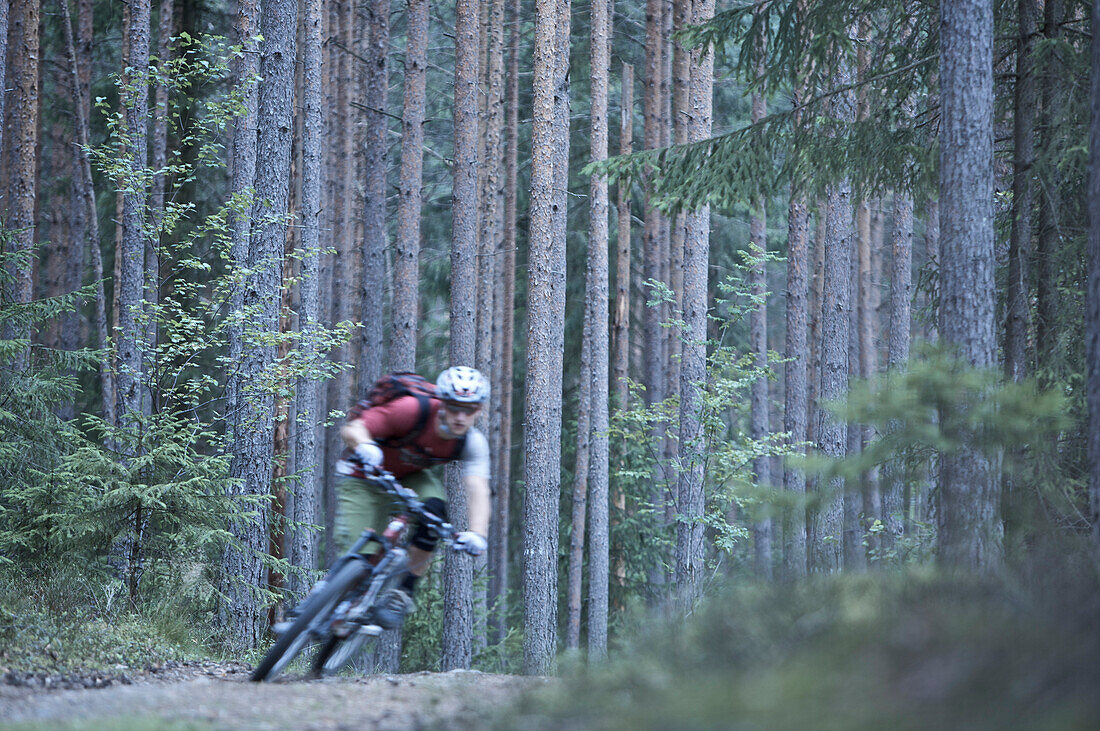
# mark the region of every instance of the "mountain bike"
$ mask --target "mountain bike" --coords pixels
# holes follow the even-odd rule
[[[373,613],[378,599],[404,579],[408,562],[407,545],[409,525],[414,519],[432,531],[448,546],[453,546],[456,532],[451,524],[427,510],[414,492],[402,486],[393,475],[382,470],[376,470],[365,478],[391,496],[401,505],[401,512],[393,517],[382,534],[370,529],[365,530],[348,552],[339,558],[321,581],[314,586],[304,600],[291,612],[290,626],[284,630],[251,675],[251,681],[272,681],[297,657],[312,644],[318,644],[318,649],[311,662],[311,676],[319,677],[336,673],[357,654],[368,640],[381,634],[383,628],[374,622]],[[380,551],[365,556],[361,551],[371,543],[380,545]]]

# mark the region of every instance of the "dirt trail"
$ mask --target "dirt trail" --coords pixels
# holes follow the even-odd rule
[[[467,671],[327,679],[319,681],[292,679],[262,684],[248,683],[245,669],[230,667],[205,672],[196,676],[144,679],[129,685],[113,685],[104,689],[46,690],[40,688],[0,686],[0,727],[171,729],[418,729],[422,728],[473,729],[483,727],[485,717],[521,691],[545,680]]]

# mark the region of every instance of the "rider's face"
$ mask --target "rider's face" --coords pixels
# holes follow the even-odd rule
[[[440,411],[440,417],[443,423],[450,432],[456,436],[463,436],[473,424],[480,410],[480,405],[460,404],[453,404],[445,401]]]

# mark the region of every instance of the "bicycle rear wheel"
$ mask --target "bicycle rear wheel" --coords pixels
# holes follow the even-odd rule
[[[326,619],[345,596],[356,588],[370,574],[371,568],[364,560],[355,559],[342,566],[333,577],[327,580],[325,586],[307,598],[298,609],[298,616],[288,630],[276,641],[250,676],[251,680],[255,682],[274,680],[291,661],[300,654],[310,641],[311,630],[317,621]]]

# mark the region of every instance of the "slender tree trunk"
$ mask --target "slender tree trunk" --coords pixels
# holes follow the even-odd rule
[[[12,233],[11,249],[16,252],[32,252],[36,243],[35,224],[37,205],[39,109],[40,21],[40,0],[18,0],[12,5],[10,17],[13,65],[10,75],[12,90],[10,150],[9,207],[7,227]],[[14,302],[27,303],[33,299],[35,258],[28,254],[26,261],[15,265],[11,295]],[[29,348],[16,358],[17,366],[23,368],[30,364]],[[23,339],[31,336],[25,326],[15,326],[10,334]]]
[[[1012,219],[1006,299],[1006,326],[1004,352],[1006,377],[1014,381],[1021,381],[1027,374],[1027,347],[1030,331],[1030,312],[1029,259],[1031,255],[1032,218],[1033,198],[1031,180],[1034,157],[1034,133],[1037,92],[1032,59],[1038,31],[1038,8],[1036,0],[1018,0],[1017,5],[1019,26],[1016,57],[1016,80],[1014,90],[1014,141]]]
[[[558,0],[537,0],[535,10],[532,153],[529,228],[528,342],[525,411],[524,586],[524,673],[543,674],[552,671],[556,646],[556,624],[558,531],[557,526],[560,450],[562,354],[564,335],[565,260],[563,247],[555,239],[555,208],[559,200],[555,190],[556,90],[559,12]]]
[[[807,441],[808,359],[808,342],[807,304],[809,287],[808,272],[809,255],[807,206],[802,194],[796,187],[791,196],[788,217],[787,285],[784,394],[784,429],[789,435],[789,444],[793,447]],[[784,464],[784,488],[796,502],[786,515],[783,532],[784,542],[784,574],[789,580],[805,576],[807,570],[805,510],[801,503],[806,491],[806,475],[792,463]],[[796,447],[796,452],[804,452],[804,447]]]
[[[1055,148],[1057,136],[1055,130],[1063,103],[1061,88],[1065,68],[1056,45],[1052,45],[1043,77],[1042,104],[1040,123],[1040,138],[1045,157],[1052,161],[1046,168],[1039,189],[1039,215],[1037,249],[1035,253],[1036,305],[1036,343],[1037,363],[1040,371],[1053,371],[1058,361],[1059,343],[1057,317],[1059,309],[1058,268],[1057,260],[1061,236],[1059,224],[1062,214],[1061,183],[1057,162],[1059,154]],[[1045,0],[1044,5],[1044,36],[1048,43],[1057,44],[1061,36],[1061,25],[1065,12],[1064,0]],[[945,230],[944,245],[946,255],[946,203],[941,200],[944,207]]]
[[[851,188],[848,179],[843,179],[827,190],[822,294],[820,313],[820,375],[819,400],[834,401],[843,397],[848,387],[848,353],[850,302],[851,259],[853,239]],[[825,484],[819,482],[816,488],[824,494],[814,520],[809,552],[810,569],[821,572],[838,571],[842,565],[844,500],[842,479],[834,479]],[[846,453],[846,425],[836,420],[823,409],[816,409],[814,438],[819,449],[829,457],[838,458]],[[855,115],[855,94],[849,91],[838,94],[833,101],[834,116],[843,124],[851,124]],[[836,88],[845,88],[851,81],[851,70],[842,66],[834,76]]]
[[[620,182],[618,186],[617,209],[618,225],[616,267],[616,295],[613,326],[613,357],[612,374],[615,403],[620,409],[626,406],[629,393],[626,380],[629,376],[630,334],[631,244],[631,187]],[[630,154],[633,144],[633,94],[634,70],[632,65],[624,63],[622,69],[620,114],[620,154]]]
[[[452,223],[450,326],[450,361],[452,365],[468,365],[475,362],[476,343],[478,195],[477,185],[478,129],[478,62],[479,52],[478,7],[474,0],[459,0],[456,9],[455,45],[456,49],[454,115],[454,159],[452,195]],[[444,613],[442,670],[469,668],[472,652],[472,565],[468,556],[448,552],[445,567]],[[448,469],[447,494],[451,521],[460,527],[466,524],[466,496],[455,468]]]
[[[891,373],[906,369],[909,358],[911,334],[912,256],[913,201],[910,193],[902,188],[894,192],[894,220],[891,245],[892,251],[888,356],[888,363]],[[888,546],[904,533],[906,522],[906,509],[900,473],[894,469],[884,470],[883,513],[886,529],[885,537]]]
[[[8,62],[8,44],[10,13],[11,3],[0,3],[0,88],[5,93],[0,93],[0,167],[3,163],[4,142],[7,120],[6,112],[7,112],[6,98]],[[4,192],[0,190],[0,197]],[[71,33],[71,20],[69,33]],[[0,182],[4,178],[0,176]]]
[[[255,181],[256,200],[252,213],[255,224],[250,233],[247,259],[254,271],[244,291],[243,305],[253,326],[261,333],[278,334],[281,279],[285,244],[292,126],[294,61],[296,54],[297,2],[282,0],[265,5],[259,28],[263,38],[261,53],[261,82],[257,120],[258,130]],[[273,454],[273,394],[254,388],[263,373],[272,367],[276,353],[275,345],[245,341],[241,357],[239,415],[234,432],[237,443],[229,473],[238,480],[240,495],[261,496],[269,494]],[[266,548],[267,511],[260,507],[257,518],[248,523],[234,523],[230,529],[244,550],[229,549],[226,558],[226,572],[237,580],[229,587],[230,635],[234,645],[244,648],[256,647],[262,633],[262,616],[250,590],[262,584],[262,567],[256,556]]]
[[[357,298],[361,302],[360,317],[363,324],[357,357],[360,392],[381,375],[383,368],[383,353],[385,250],[387,245],[386,190],[388,123],[386,114],[388,85],[388,64],[390,0],[372,0],[369,16],[369,43],[360,43],[364,60],[358,79],[367,108],[362,154],[365,185],[362,201],[363,228],[361,288]],[[346,23],[349,41],[358,16],[352,2],[348,0],[351,9]],[[345,184],[348,194],[355,183],[348,177]],[[361,40],[366,30],[361,21],[358,35]],[[345,169],[350,172],[354,168],[349,164]],[[347,64],[352,64],[354,59],[348,58]]]
[[[680,420],[681,464],[678,489],[680,520],[677,526],[676,585],[683,601],[689,605],[701,594],[704,568],[704,528],[702,521],[705,499],[704,490],[705,456],[707,452],[706,436],[702,426],[702,393],[706,383],[707,312],[709,307],[708,280],[710,212],[707,206],[687,215],[684,264],[684,318],[687,340],[682,347]],[[692,49],[690,104],[691,114],[690,141],[700,141],[710,137],[712,125],[713,48]],[[695,7],[691,23],[700,25],[714,16],[715,0],[702,0]]]
[[[602,659],[607,653],[609,570],[609,385],[608,381],[609,359],[608,305],[609,297],[609,191],[606,177],[593,175],[590,179],[590,202],[588,236],[587,297],[590,357],[591,436],[589,442],[589,559],[588,650],[590,660]],[[592,70],[590,132],[591,161],[605,160],[608,156],[608,109],[612,0],[594,0],[590,12],[590,66]]]
[[[861,313],[860,290],[860,269],[861,249],[870,238],[869,213],[866,202],[862,201],[856,207],[856,249],[850,259],[849,300],[851,305],[849,310],[847,354],[848,384],[854,382],[860,375],[861,348],[860,335]],[[865,571],[867,567],[866,554],[863,544],[863,530],[862,517],[864,480],[865,474],[844,481],[845,490],[843,497],[844,510],[843,543],[843,568],[850,572]],[[846,452],[848,457],[856,457],[862,450],[863,426],[850,422],[846,427]]]
[[[785,322],[784,429],[789,435],[789,445],[797,452],[805,453],[805,448],[799,446],[807,440],[808,375],[809,345],[807,341],[808,331],[809,265],[809,220],[805,196],[801,189],[802,180],[792,182],[788,214],[788,249],[786,277],[787,285]],[[794,506],[784,513],[783,536],[783,571],[786,579],[793,580],[805,576],[807,571],[805,510],[802,504],[806,491],[806,476],[792,461],[786,461],[783,470],[784,489],[794,501]],[[793,123],[796,129],[802,128],[803,118],[800,109],[805,93],[804,76],[796,82],[791,103],[795,109]],[[798,7],[800,16],[805,12],[805,5]]]
[[[940,163],[940,193],[942,237],[941,330],[945,342],[957,348],[959,357],[973,367],[988,368],[995,364],[996,340],[994,333],[993,171],[992,162],[993,77],[992,62],[993,24],[992,4],[986,0],[962,0],[941,7],[941,42],[940,71],[942,102]],[[937,517],[940,560],[946,565],[972,569],[986,569],[1001,563],[1003,529],[999,517],[1000,488],[996,461],[969,443],[954,454],[942,456]]]
[[[300,248],[299,319],[302,335],[302,359],[313,363],[320,357],[312,337],[319,329],[321,317],[320,276],[320,220],[324,124],[322,89],[322,0],[305,0],[302,90],[303,123],[301,189],[299,219],[301,242]],[[311,378],[299,378],[297,384],[297,427],[295,433],[295,454],[297,471],[301,476],[293,502],[292,520],[299,525],[317,524],[320,480],[318,426],[322,420],[320,384]],[[287,543],[287,555],[293,566],[311,570],[317,568],[317,534],[311,529],[297,528]],[[294,579],[287,584],[293,594],[301,595],[308,585]]]
[[[565,648],[576,650],[580,645],[585,536],[588,494],[591,395],[591,323],[589,319],[591,315],[586,296],[585,316],[578,389],[576,452],[572,489],[572,514],[566,588],[566,604],[567,610]]]
[[[419,312],[419,267],[421,196],[423,157],[429,11],[429,0],[408,0],[402,124],[403,129],[394,267],[393,328],[390,345],[391,370],[414,370],[416,361],[417,327]]]
[[[821,197],[816,202],[812,277],[810,285],[810,303],[809,314],[810,320],[809,367],[807,413],[807,441],[817,443],[816,423],[817,419],[817,408],[821,383],[821,349],[822,305],[824,297],[825,247],[828,213],[828,197]]]
[[[489,598],[492,608],[493,639],[499,644],[507,633],[509,573],[509,541],[511,470],[512,401],[512,377],[515,275],[518,157],[519,42],[521,7],[521,0],[515,0],[512,9],[512,24],[508,52],[505,157],[504,217],[501,250],[499,301],[500,356],[495,359],[495,408],[498,412],[499,443],[494,453],[497,467],[494,471],[497,480],[493,506],[493,518],[490,528],[489,577]]]
[[[118,322],[117,357],[119,370],[117,411],[124,424],[142,411],[144,333],[141,323],[142,300],[146,290],[145,256],[147,243],[145,234],[147,194],[143,173],[147,165],[148,139],[147,135],[150,31],[150,9],[148,0],[140,0],[129,4],[127,73],[124,80],[131,91],[124,93],[125,123],[129,142],[127,149],[130,177],[123,194],[122,228],[121,247],[115,255],[121,259],[118,284]]]
[[[106,308],[106,297],[103,281],[103,267],[99,239],[98,217],[90,161],[84,150],[89,146],[88,120],[86,114],[88,107],[81,82],[72,30],[72,21],[67,3],[62,0],[62,27],[65,40],[70,82],[73,90],[77,141],[77,153],[82,203],[86,208],[84,212],[86,244],[91,254],[92,274],[96,282],[95,305],[95,323],[99,348],[107,348],[109,343]],[[107,360],[100,362],[99,370],[104,421],[110,424],[115,423],[115,383],[114,374]]]
[[[1091,103],[1090,150],[1088,186],[1088,198],[1089,229],[1088,234],[1087,351],[1089,426],[1088,449],[1090,497],[1090,517],[1094,558],[1100,561],[1100,35],[1096,32],[1100,27],[1100,4],[1093,3],[1091,19],[1093,34],[1091,48]]]
[[[750,346],[754,359],[754,366],[762,371],[768,367],[767,318],[767,273],[766,198],[761,195],[755,199],[750,220],[750,243],[759,249],[749,272],[749,284],[752,295],[762,299],[750,314]],[[753,382],[751,389],[751,413],[750,436],[755,441],[767,440],[770,432],[769,419],[768,376],[762,375]],[[772,579],[772,521],[766,517],[753,524],[755,573],[760,579]],[[770,456],[759,456],[752,461],[756,484],[766,488],[771,485]],[[766,116],[766,103],[762,93],[753,93],[751,119],[755,125]],[[763,65],[756,70],[760,73]]]

